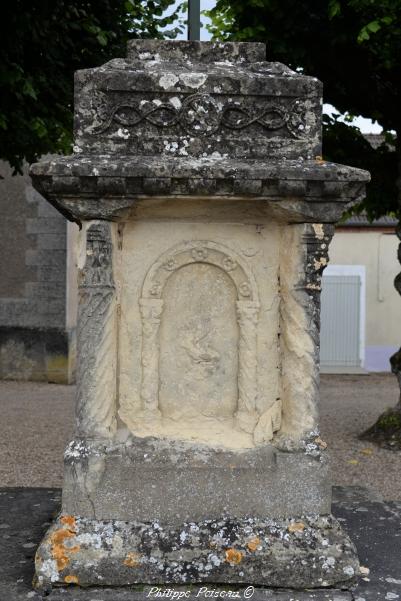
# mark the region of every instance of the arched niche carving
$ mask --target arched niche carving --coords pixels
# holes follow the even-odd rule
[[[176,246],[163,253],[151,267],[144,280],[140,302],[142,325],[142,362],[141,405],[142,413],[148,416],[160,417],[159,400],[159,331],[163,308],[163,290],[170,276],[182,267],[198,263],[210,264],[222,270],[231,278],[236,290],[236,310],[239,329],[238,356],[238,397],[237,410],[235,415],[238,425],[247,432],[252,433],[259,418],[256,408],[257,392],[257,330],[259,311],[258,291],[254,277],[246,264],[234,251],[220,244],[202,240]]]

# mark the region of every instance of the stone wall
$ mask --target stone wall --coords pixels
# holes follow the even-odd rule
[[[7,163],[0,163],[0,174],[3,178],[0,185],[0,379],[40,380],[65,383],[71,379],[71,367],[69,363],[69,335],[66,329],[66,272],[67,224],[65,218],[46,202],[31,186],[30,178],[26,175],[12,177],[12,171]]]

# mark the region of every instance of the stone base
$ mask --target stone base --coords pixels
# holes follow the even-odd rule
[[[76,584],[83,586],[127,586],[139,583],[155,584],[212,583],[262,585],[272,587],[299,588],[322,588],[339,584],[343,586],[352,585],[359,570],[359,564],[354,546],[333,516],[313,516],[281,520],[248,518],[233,520],[229,518],[185,523],[180,527],[166,527],[156,522],[148,523],[98,520],[61,515],[48,531],[36,554],[36,587],[44,589],[57,585]]]
[[[191,521],[219,520],[223,514],[239,520],[251,516],[257,519],[289,517],[308,514],[329,515],[331,508],[331,492],[326,455],[313,440],[316,435],[297,452],[282,452],[270,444],[250,449],[232,451],[225,449],[214,449],[202,444],[149,437],[141,438],[130,435],[124,442],[102,442],[76,438],[69,444],[65,453],[65,475],[62,499],[62,510],[64,514],[99,520],[120,520],[126,522],[157,522],[176,526]]]

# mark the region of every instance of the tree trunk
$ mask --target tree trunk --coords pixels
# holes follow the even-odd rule
[[[376,443],[385,448],[393,450],[401,450],[401,347],[390,359],[391,369],[397,378],[400,390],[400,394],[398,402],[395,407],[381,414],[375,424],[363,433],[360,437],[363,440],[368,440]],[[395,144],[395,150],[397,158],[397,177],[396,182],[398,194],[398,213],[397,217],[399,221],[396,230],[396,234],[400,242],[397,253],[398,259],[401,265],[401,127],[397,132],[397,136]],[[401,272],[395,277],[394,286],[398,293],[401,295]]]

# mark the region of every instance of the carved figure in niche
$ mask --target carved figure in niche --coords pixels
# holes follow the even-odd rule
[[[197,379],[202,379],[214,373],[218,367],[220,362],[220,354],[213,347],[210,342],[210,325],[206,330],[204,325],[194,320],[192,323],[186,324],[183,330],[185,332],[181,346],[187,353],[191,360],[193,367],[190,374]]]
[[[194,261],[176,270],[168,279],[163,291],[163,307],[159,335],[159,398],[160,408],[164,417],[195,416],[223,417],[232,418],[236,409],[238,394],[237,379],[238,375],[238,329],[236,315],[236,290],[231,279],[222,268],[204,262]]]

